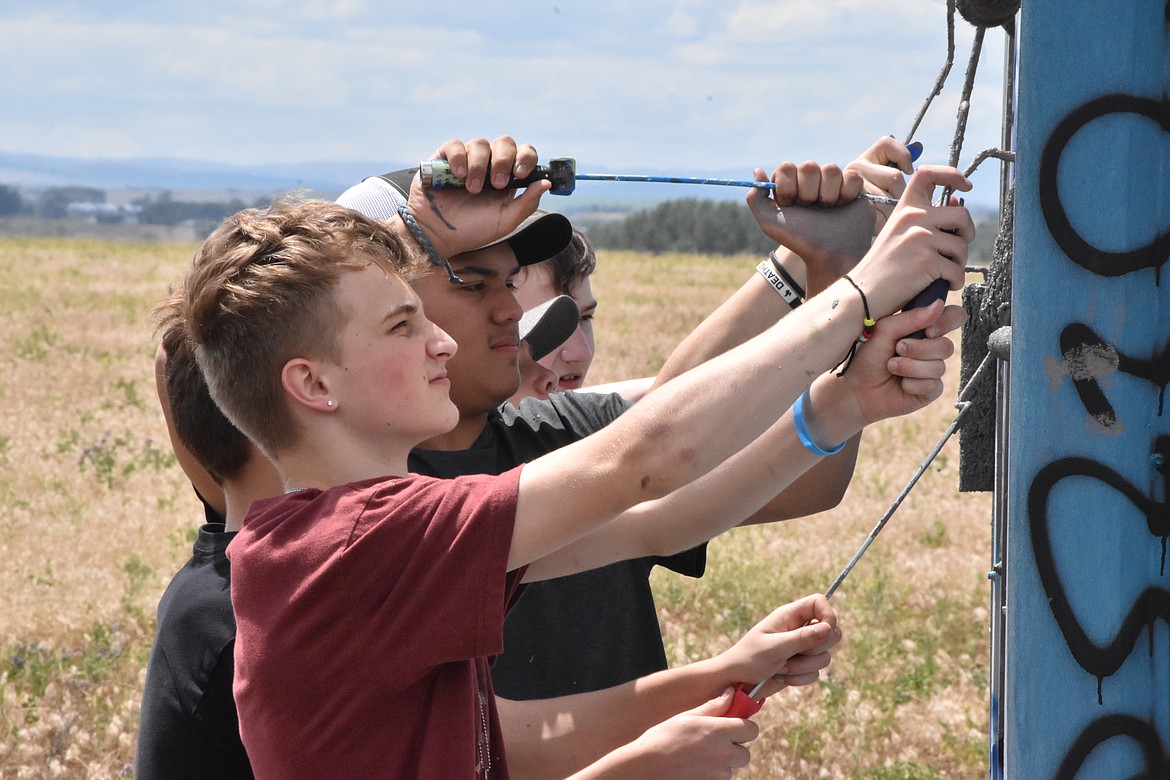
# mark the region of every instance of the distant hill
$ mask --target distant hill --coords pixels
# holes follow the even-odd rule
[[[327,195],[335,195],[366,175],[406,167],[409,163],[397,162],[307,163],[303,165],[273,165],[239,166],[213,162],[157,158],[113,160],[72,158],[0,152],[0,183],[32,191],[52,187],[78,185],[121,190],[221,191],[265,194],[303,188]]]
[[[417,161],[392,161],[316,162],[244,166],[216,162],[155,158],[129,159],[88,159],[0,152],[0,182],[32,194],[49,187],[88,186],[113,191],[156,191],[220,193],[250,201],[252,197],[295,189],[307,189],[324,197],[333,197],[365,176],[417,165]],[[745,196],[742,188],[661,184],[582,182],[572,197],[548,197],[545,207],[568,214],[592,212],[627,212],[675,198],[703,198],[717,200],[740,200]],[[743,171],[702,171],[703,176],[743,178]],[[635,173],[669,175],[663,170],[644,170]]]

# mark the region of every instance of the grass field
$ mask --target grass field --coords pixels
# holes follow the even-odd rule
[[[182,274],[194,250],[190,244],[127,244],[85,240],[0,238],[0,358],[3,362],[0,384],[0,585],[5,599],[0,614],[0,777],[131,777],[138,704],[159,595],[187,556],[202,514],[170,452],[154,394],[151,307]],[[823,684],[774,696],[757,718],[762,727],[751,768],[737,776],[756,778],[961,778],[986,776],[987,589],[990,496],[957,493],[957,442],[950,443],[833,600],[847,635]],[[956,389],[957,359],[942,401],[912,418],[879,424],[866,433],[857,473],[841,507],[823,516],[734,532],[712,543],[708,575],[697,581],[656,574],[661,619],[673,663],[717,652],[780,602],[826,588],[950,422]],[[658,257],[604,253],[594,285],[599,297],[597,382],[652,373],[682,336],[747,276],[753,258]]]

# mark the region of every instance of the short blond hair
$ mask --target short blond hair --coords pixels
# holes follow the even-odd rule
[[[341,309],[334,293],[343,272],[360,270],[372,263],[408,283],[425,271],[427,263],[417,247],[403,241],[384,224],[326,201],[282,199],[266,209],[247,209],[228,218],[209,236],[196,255],[180,294],[182,314],[195,355],[214,399],[228,418],[271,457],[296,442],[299,433],[280,380],[284,365],[292,358],[338,359],[338,336],[349,314]]]

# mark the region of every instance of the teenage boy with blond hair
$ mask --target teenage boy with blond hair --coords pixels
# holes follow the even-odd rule
[[[969,187],[954,169],[921,169],[875,247],[852,275],[756,339],[668,383],[604,431],[499,476],[445,480],[406,476],[409,449],[455,425],[459,414],[448,398],[445,365],[457,346],[426,318],[418,297],[405,282],[417,272],[420,252],[402,239],[414,235],[434,262],[484,245],[531,213],[548,184],[535,184],[514,200],[508,192],[478,195],[490,167],[493,183],[532,169],[534,150],[480,159],[447,144],[443,150],[457,173],[467,172],[468,193],[411,194],[410,209],[388,227],[326,203],[286,206],[232,217],[206,241],[186,282],[184,314],[200,366],[219,407],[275,461],[290,494],[254,504],[231,551],[237,631],[236,695],[244,741],[258,776],[507,776],[486,662],[499,650],[502,619],[528,564],[538,563],[544,577],[580,570],[579,560],[556,552],[633,505],[665,495],[706,472],[767,428],[856,340],[867,317],[885,317],[937,277],[961,285],[967,238],[946,231],[970,228],[965,210],[930,208],[932,186]],[[823,447],[847,438],[866,423],[847,393],[821,384],[806,404],[805,434]],[[835,630],[832,612],[822,597],[811,597],[791,619],[819,621],[785,637],[793,654],[821,646]]]

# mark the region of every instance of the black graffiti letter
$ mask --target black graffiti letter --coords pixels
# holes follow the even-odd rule
[[[1073,227],[1068,217],[1058,189],[1058,169],[1065,148],[1076,132],[1093,120],[1112,113],[1132,113],[1152,119],[1166,132],[1170,132],[1170,100],[1157,100],[1122,94],[1111,94],[1094,99],[1076,108],[1056,126],[1045,145],[1040,162],[1039,181],[1040,205],[1051,235],[1069,258],[1082,267],[1100,276],[1113,277],[1146,268],[1154,268],[1157,281],[1161,266],[1170,256],[1170,231],[1158,235],[1151,243],[1133,250],[1112,252],[1100,249],[1087,242]]]

